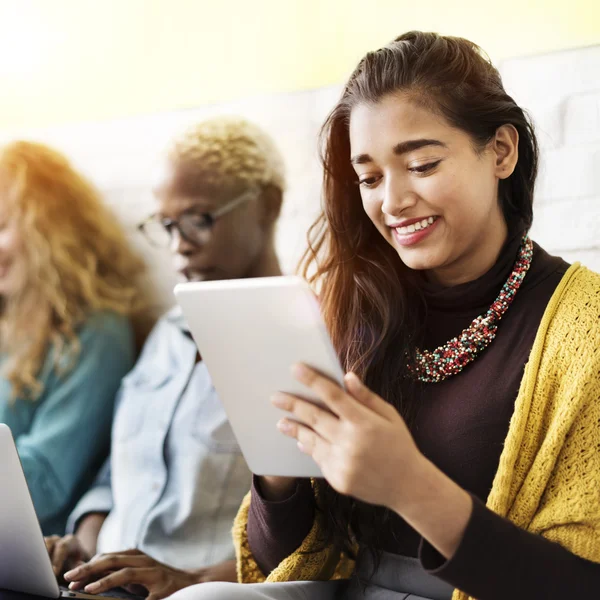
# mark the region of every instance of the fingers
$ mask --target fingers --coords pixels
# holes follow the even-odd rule
[[[278,393],[273,396],[272,401],[274,405],[283,410],[290,412],[298,421],[307,425],[325,439],[331,441],[339,429],[339,419],[330,412],[321,408],[313,403],[289,394],[282,393]]]
[[[84,580],[80,581],[76,581],[69,583],[68,588],[72,591],[78,591],[85,587],[86,583],[87,585],[87,580]]]
[[[60,538],[57,536],[44,537],[45,545],[53,566],[54,574],[58,575],[57,568],[55,564],[55,548],[56,544]]]
[[[67,541],[64,538],[55,545],[53,556],[52,559],[53,569],[56,576],[60,575],[67,560],[69,552],[69,545]]]
[[[148,566],[152,563],[152,559],[140,552],[135,552],[128,551],[121,553],[113,553],[101,555],[82,565],[65,573],[65,580],[73,583],[94,580],[108,572],[134,567],[138,568]]]
[[[292,368],[293,376],[301,383],[313,391],[320,400],[337,416],[351,420],[355,420],[359,416],[358,405],[355,399],[348,394],[336,383],[308,366],[301,364],[295,364]]]
[[[51,553],[55,545],[61,538],[57,535],[53,535],[53,536],[44,537],[44,541],[48,552]]]
[[[101,593],[113,588],[126,586],[132,584],[137,584],[142,585],[147,588],[151,584],[153,579],[158,580],[161,575],[156,568],[149,567],[141,568],[127,567],[109,574],[95,582],[85,586],[84,590],[86,593],[95,594]]]
[[[51,560],[54,573],[58,576],[60,575],[68,558],[74,537],[72,535],[68,535],[62,538],[59,536],[52,536],[44,538],[45,544]]]
[[[330,444],[322,438],[311,429],[297,422],[286,419],[282,419],[278,424],[278,427],[282,433],[297,440],[299,449],[303,452],[313,457],[318,464],[319,458],[325,454],[330,446]]]
[[[90,580],[83,580],[81,581],[77,581],[71,582],[68,586],[70,590],[75,591],[81,590],[88,582]],[[73,570],[80,566],[85,564],[85,561],[81,560],[74,564],[73,566]],[[64,579],[64,574],[63,577]]]
[[[354,398],[359,401],[362,405],[383,417],[388,419],[397,412],[391,405],[369,389],[360,379],[355,373],[350,372],[345,375],[344,380],[348,393]]]
[[[355,398],[365,405],[369,405],[371,398],[371,392],[362,382],[358,376],[354,372],[349,372],[344,377],[344,381],[346,385],[346,388],[352,395]]]

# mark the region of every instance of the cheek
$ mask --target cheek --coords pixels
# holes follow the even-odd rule
[[[384,225],[384,216],[382,210],[382,202],[379,200],[374,192],[369,192],[361,194],[361,199],[364,212],[377,228],[381,230]]]
[[[463,164],[457,164],[451,176],[447,177],[444,183],[446,202],[452,210],[454,217],[471,223],[480,221],[490,216],[497,206],[497,183],[493,171],[486,162],[477,160]]]
[[[470,222],[479,220],[482,206],[480,194],[481,188],[469,177],[464,177],[459,174],[451,173],[437,178],[425,179],[422,184],[420,194],[434,211],[442,217],[450,225],[460,228]]]
[[[452,172],[442,174],[422,179],[417,185],[418,194],[432,206],[440,209],[442,213],[450,212],[461,199],[463,195],[462,192],[460,179],[455,176]]]
[[[7,232],[0,233],[0,252],[4,257],[11,258],[16,258],[19,253],[20,245],[17,236],[12,233],[7,231]]]
[[[257,248],[260,248],[264,238],[264,234],[258,225],[248,220],[240,219],[234,223],[230,223],[223,227],[215,237],[214,242],[211,246],[210,251],[221,264],[234,265],[244,263],[253,259],[257,253]]]

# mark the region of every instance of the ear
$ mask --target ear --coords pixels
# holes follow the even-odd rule
[[[275,186],[271,185],[266,185],[263,190],[260,198],[262,209],[261,222],[266,229],[272,227],[276,222],[280,214],[283,198],[282,190]]]
[[[514,126],[509,123],[498,128],[492,143],[492,148],[496,156],[495,171],[496,176],[500,179],[506,179],[512,175],[516,166],[518,159],[518,148],[519,136],[518,132]]]

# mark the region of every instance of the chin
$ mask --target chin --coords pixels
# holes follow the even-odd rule
[[[20,291],[21,291],[22,287],[8,277],[4,278],[0,278],[0,296],[6,298]]]
[[[442,267],[446,262],[440,257],[438,252],[427,250],[417,250],[417,249],[407,252],[405,248],[401,250],[397,250],[399,256],[402,261],[409,269],[417,271],[424,271],[433,270]]]
[[[193,275],[186,276],[185,279],[188,282],[202,282],[207,280],[205,276],[202,274],[191,274]]]
[[[205,271],[189,273],[191,274],[188,277],[188,281],[193,282],[199,282],[212,281],[217,280],[224,279],[224,277],[220,276],[219,272],[213,269]]]
[[[390,234],[390,229],[386,228],[385,232],[385,236],[387,240],[394,249],[403,263],[407,267],[412,270],[419,271],[423,271],[434,270],[445,265],[452,251],[452,244],[441,227],[444,226],[440,218],[437,223],[432,228],[430,234],[420,240],[415,240],[409,246],[405,243],[401,243],[393,233]]]
[[[430,263],[426,261],[411,261],[403,260],[403,262],[410,270],[417,271],[428,271],[436,268],[438,265],[434,263]]]

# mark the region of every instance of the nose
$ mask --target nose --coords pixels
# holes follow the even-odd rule
[[[188,256],[198,251],[198,247],[185,239],[181,235],[178,229],[174,227],[171,232],[171,238],[170,249],[173,254],[179,254],[184,256]]]
[[[383,213],[392,217],[400,217],[403,212],[407,209],[415,206],[418,200],[418,196],[410,187],[407,183],[400,178],[391,175],[385,178],[383,190],[384,195],[381,209]]]

